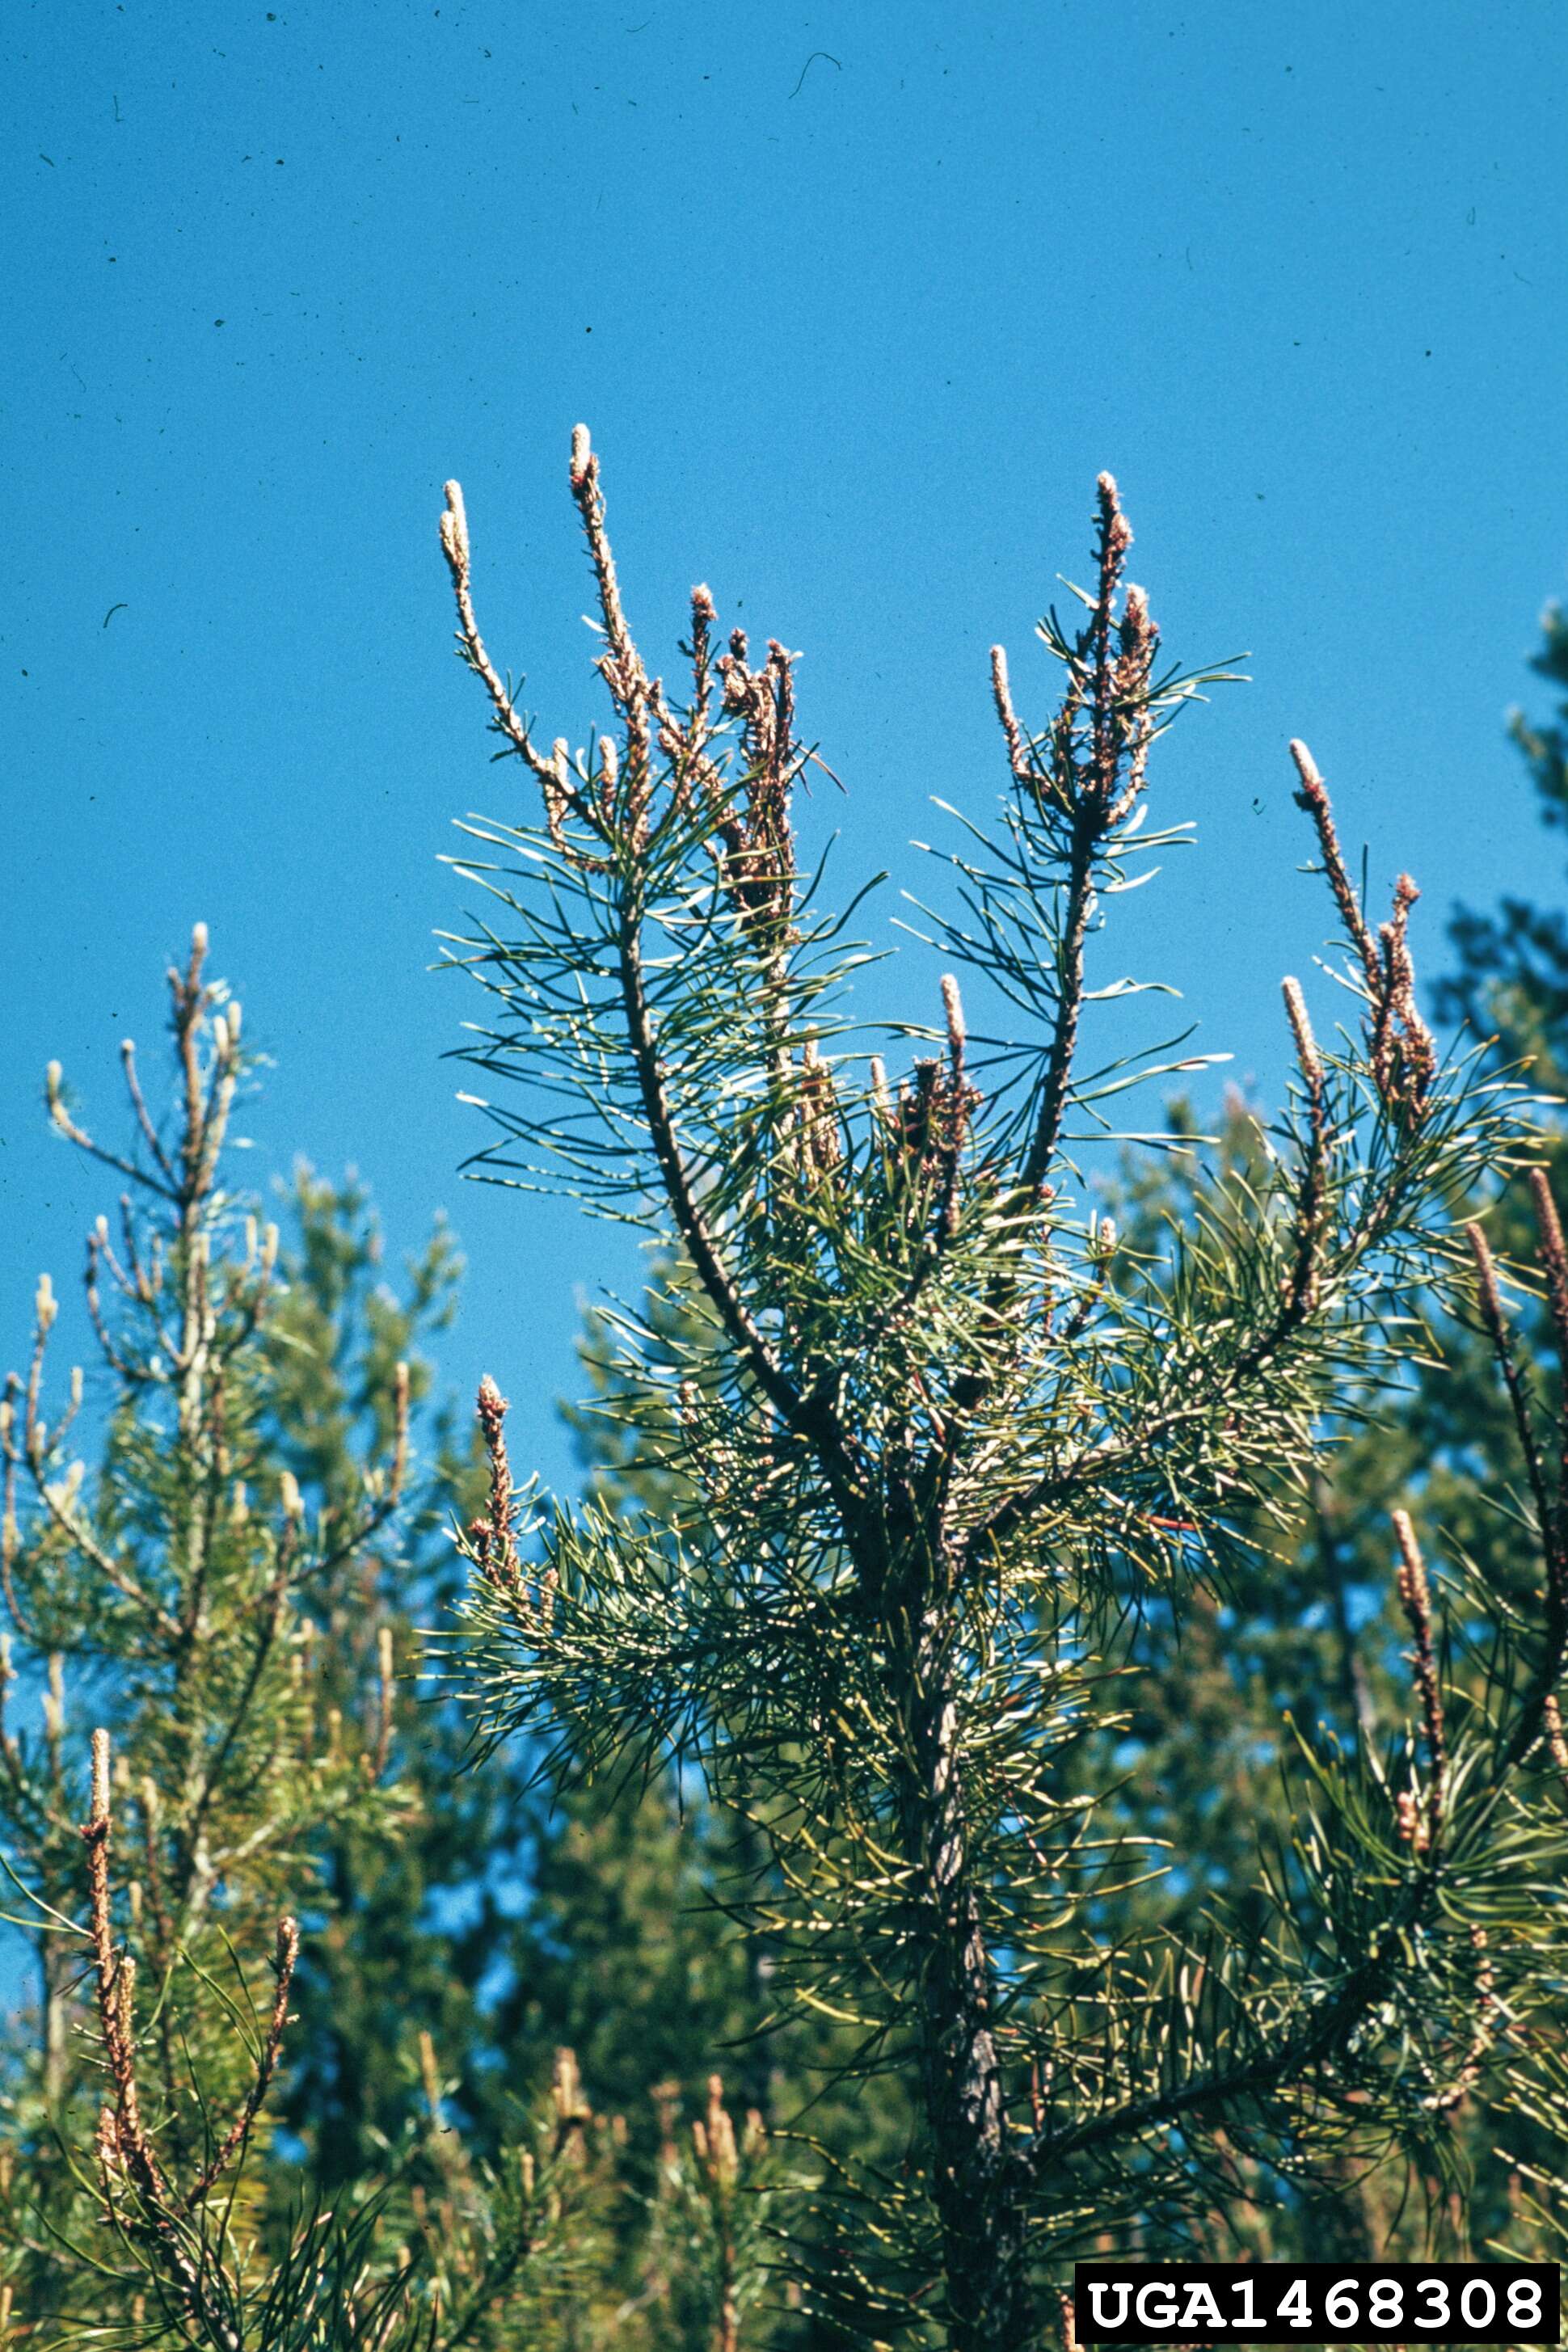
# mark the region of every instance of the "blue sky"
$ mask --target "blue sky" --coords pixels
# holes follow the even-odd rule
[[[1029,633],[1060,572],[1082,572],[1094,474],[1117,471],[1138,536],[1134,562],[1173,651],[1197,660],[1250,648],[1253,683],[1183,720],[1156,781],[1161,814],[1198,819],[1202,846],[1131,902],[1099,973],[1161,974],[1267,1093],[1282,1069],[1279,974],[1307,968],[1328,927],[1289,791],[1286,739],[1310,740],[1377,886],[1408,864],[1426,888],[1416,937],[1431,972],[1450,902],[1560,884],[1501,728],[1568,544],[1563,272],[1568,18],[1553,0],[1342,6],[813,5],[809,10],[577,0],[571,5],[14,4],[1,97],[8,281],[0,663],[6,746],[0,1112],[0,1325],[16,1359],[39,1267],[66,1286],[105,1189],[44,1131],[38,1078],[57,1054],[91,1108],[114,1100],[117,1039],[156,1042],[163,964],[200,916],[277,1069],[248,1121],[258,1182],[300,1153],[371,1181],[397,1248],[446,1206],[468,1245],[470,1297],[444,1369],[465,1390],[488,1368],[516,1402],[514,1454],[568,1482],[571,1453],[553,1420],[584,1297],[635,1262],[574,1212],[461,1185],[458,1162],[484,1139],[443,1055],[475,1005],[426,968],[465,898],[440,857],[455,815],[518,805],[520,773],[489,766],[478,691],[455,663],[436,524],[444,477],[465,482],[486,634],[553,734],[594,723],[584,568],[564,480],[569,428],[585,416],[601,447],[627,602],[653,655],[668,660],[693,579],[711,582],[722,613],[803,648],[803,717],[850,790],[810,803],[807,831],[842,830],[841,874],[885,866],[913,885],[932,793],[980,810],[1000,784],[984,647],[1005,637],[1024,706],[1039,712],[1051,682]],[[932,1011],[930,964],[876,980],[874,1010]]]

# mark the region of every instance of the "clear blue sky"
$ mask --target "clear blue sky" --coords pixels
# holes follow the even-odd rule
[[[554,733],[593,723],[582,558],[564,480],[569,427],[585,416],[603,452],[626,594],[651,650],[673,645],[690,582],[710,579],[722,610],[804,649],[804,717],[850,789],[816,796],[807,824],[842,826],[844,875],[878,864],[912,883],[931,793],[981,807],[1000,782],[984,648],[1005,636],[1026,707],[1049,685],[1029,632],[1058,571],[1082,571],[1093,475],[1116,469],[1139,537],[1134,563],[1173,649],[1198,658],[1251,648],[1255,684],[1183,722],[1157,783],[1164,814],[1199,819],[1204,845],[1134,901],[1102,971],[1162,972],[1266,1090],[1280,1070],[1278,975],[1307,967],[1328,926],[1289,792],[1285,740],[1306,734],[1379,884],[1407,863],[1427,889],[1417,937],[1430,972],[1449,903],[1561,880],[1500,730],[1568,545],[1563,257],[1568,16],[1555,0],[1077,5],[550,5],[13,0],[5,41],[6,507],[0,631],[5,744],[0,1179],[0,1354],[19,1356],[38,1267],[66,1285],[105,1191],[44,1132],[37,1081],[56,1054],[93,1108],[114,1099],[116,1040],[156,1041],[163,963],[200,916],[278,1069],[250,1123],[258,1180],[302,1151],[329,1171],[357,1163],[402,1247],[447,1206],[471,1258],[470,1300],[445,1369],[465,1389],[489,1368],[519,1405],[515,1454],[571,1477],[549,1400],[569,1387],[579,1298],[630,1260],[572,1212],[460,1185],[457,1165],[482,1137],[440,1057],[474,1006],[425,968],[463,898],[439,857],[462,811],[513,807],[521,775],[489,766],[478,692],[454,662],[435,522],[447,474],[466,484],[487,633]]]

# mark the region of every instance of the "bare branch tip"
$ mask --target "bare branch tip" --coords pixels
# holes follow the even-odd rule
[[[100,1727],[93,1731],[91,1741],[91,1789],[89,1827],[106,1826],[110,1817],[110,1740],[108,1729]]]
[[[1281,990],[1303,1075],[1314,1090],[1322,1085],[1322,1066],[1300,984],[1293,976],[1286,976],[1281,983]]]
[[[1292,739],[1289,745],[1289,755],[1297,770],[1303,791],[1309,793],[1321,793],[1324,789],[1322,777],[1305,741],[1300,739]]]
[[[460,485],[455,478],[444,484],[445,509],[440,520],[440,532],[443,548],[449,564],[455,572],[467,573],[469,562],[469,542],[465,507]]]
[[[1425,1564],[1410,1514],[1403,1508],[1396,1508],[1390,1515],[1402,1560],[1398,1580],[1400,1594],[1416,1633],[1430,1627],[1430,1594]]]
[[[953,974],[942,975],[940,986],[946,1018],[949,1044],[955,1059],[961,1057],[966,1038],[966,1027],[958,982]]]
[[[1533,1202],[1544,1242],[1561,1254],[1563,1244],[1559,1213],[1547,1171],[1542,1166],[1531,1169],[1529,1179]]]
[[[1505,1377],[1507,1372],[1506,1345],[1503,1306],[1495,1260],[1489,1240],[1479,1222],[1470,1219],[1465,1223],[1463,1230],[1476,1265],[1481,1307],[1495,1344],[1504,1355]]]

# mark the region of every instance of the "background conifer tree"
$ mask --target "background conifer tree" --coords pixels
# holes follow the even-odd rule
[[[133,1137],[126,1150],[97,1139],[52,1066],[47,1092],[55,1126],[122,1186],[116,1220],[100,1215],[87,1243],[86,1300],[101,1361],[91,1395],[79,1369],[62,1390],[47,1377],[57,1300],[49,1276],[39,1279],[29,1369],[8,1379],[5,1405],[5,1594],[10,1622],[0,1682],[26,1692],[42,1728],[12,1721],[1,1741],[0,1821],[38,1955],[37,2046],[12,2089],[8,2205],[14,2303],[31,2319],[132,2322],[167,2284],[183,2294],[194,2241],[265,2119],[298,1958],[297,1911],[315,1889],[317,1852],[330,1822],[372,1840],[394,1834],[405,1805],[390,1767],[399,1662],[388,1630],[372,1624],[368,1649],[339,1661],[329,1694],[316,1674],[312,1594],[389,1528],[407,1471],[408,1368],[388,1361],[374,1451],[361,1448],[352,1488],[310,1497],[266,1439],[275,1399],[268,1323],[279,1279],[279,1236],[228,1193],[224,1151],[247,1069],[238,1003],[205,976],[206,932],[198,925],[186,965],[169,973],[175,1116],[159,1121],[144,1098],[134,1045],[121,1049]],[[68,1444],[84,1405],[104,1433],[95,1476]],[[96,2182],[80,2160],[96,2141]],[[90,2262],[75,2250],[108,2236]]]
[[[1495,913],[1461,908],[1450,929],[1459,969],[1442,982],[1438,1002],[1447,1017],[1467,1016],[1480,1034],[1497,1034],[1503,1055],[1512,1061],[1532,1058],[1542,1083],[1560,1091],[1568,1021],[1568,920],[1562,908],[1510,897]],[[1568,614],[1554,602],[1542,614],[1542,642],[1531,667],[1557,693],[1552,715],[1537,722],[1518,709],[1510,719],[1510,733],[1523,760],[1545,825],[1555,830],[1568,824]]]
[[[39,1283],[31,1363],[4,1396],[5,1633],[0,1688],[0,1851],[39,1977],[29,2036],[0,2076],[0,2344],[205,2345],[223,2352],[408,2352],[513,2343],[735,2352],[756,2340],[771,2156],[763,2132],[713,2084],[637,2084],[654,2147],[634,2168],[623,2121],[589,2102],[572,2057],[519,2034],[481,1988],[521,1931],[495,1895],[532,1823],[520,1772],[462,1777],[451,1713],[410,1704],[414,1617],[439,1606],[455,1561],[447,1525],[473,1474],[438,1415],[418,1412],[430,1379],[416,1343],[446,1319],[457,1267],[442,1231],[393,1290],[365,1195],[297,1171],[285,1239],[229,1191],[225,1143],[250,1076],[237,1004],[206,976],[202,929],[185,968],[171,972],[174,1114],[160,1120],[125,1045],[130,1143],[102,1142],[51,1069],[47,1102],[56,1127],[125,1186],[116,1229],[101,1219],[89,1239],[87,1304],[101,1357],[95,1378],[50,1382],[55,1286]],[[454,1933],[431,1895],[476,1894],[475,1918]],[[430,1459],[410,1454],[411,1415]]]

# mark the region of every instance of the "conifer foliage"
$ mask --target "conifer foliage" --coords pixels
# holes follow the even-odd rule
[[[442,1589],[424,1556],[435,1500],[462,1494],[462,1457],[419,1465],[411,1440],[429,1370],[410,1346],[450,1284],[449,1245],[438,1233],[406,1286],[361,1295],[374,1249],[362,1195],[297,1176],[293,1244],[230,1187],[231,1120],[255,1074],[233,997],[206,973],[205,928],[170,977],[172,1113],[144,1095],[134,1046],[122,1046],[130,1141],[106,1142],[52,1067],[46,1092],[53,1125],[121,1188],[118,1228],[100,1217],[89,1237],[84,1296],[100,1360],[91,1377],[52,1374],[59,1302],[50,1279],[38,1283],[31,1359],[0,1400],[5,1500],[0,1560],[0,1870],[37,1969],[38,2004],[0,2068],[0,2347],[201,2347],[211,2352],[485,2352],[521,2341],[542,2352],[612,2339],[630,2352],[744,2352],[763,2274],[759,2246],[775,2163],[760,2119],[731,2111],[716,2079],[694,2119],[669,2091],[653,2179],[633,2177],[624,2118],[595,2110],[566,2051],[548,2087],[507,2099],[472,1992],[475,1964],[424,1915],[425,1871],[493,1871],[505,1858],[516,1787],[457,1780],[449,1727],[401,1688],[416,1656],[409,1612]]]
[[[47,1116],[121,1196],[89,1235],[83,1304],[97,1365],[61,1376],[59,1298],[39,1280],[29,1355],[0,1395],[0,1868],[37,1970],[37,2005],[0,2064],[0,2352],[92,2344],[151,2352],[805,2352],[853,2345],[1016,2352],[1052,2340],[1075,2255],[1562,2254],[1568,2090],[1562,2039],[1568,1792],[1568,1265],[1551,1145],[1483,1046],[1444,1050],[1417,1006],[1406,876],[1377,923],[1352,883],[1321,774],[1296,743],[1296,787],[1341,935],[1321,982],[1281,988],[1296,1077],[1272,1127],[1233,1101],[1223,1135],[1127,1139],[1116,1230],[1085,1157],[1131,1086],[1197,1066],[1184,1042],[1107,1059],[1099,1029],[1136,989],[1098,969],[1108,910],[1187,829],[1154,815],[1150,765],[1163,729],[1212,680],[1165,660],[1114,481],[1100,478],[1082,613],[1039,625],[1061,695],[1037,728],[992,654],[1004,793],[986,821],[952,812],[922,922],[951,970],[891,1074],[854,1017],[867,948],[797,845],[791,803],[816,751],[798,730],[794,655],[721,633],[708,588],[693,591],[681,697],[647,667],[624,613],[595,454],[579,427],[569,476],[595,582],[611,723],[589,753],[542,742],[479,635],[462,496],[449,484],[441,530],[466,661],[536,802],[518,823],[475,821],[462,869],[491,910],[450,952],[489,994],[465,1055],[488,1080],[487,1177],[561,1187],[653,1241],[649,1296],[593,1317],[585,1498],[549,1504],[514,1473],[501,1391],[485,1380],[469,1444],[431,1407],[419,1336],[442,1321],[457,1269],[443,1233],[394,1288],[363,1193],[297,1174],[290,1239],[232,1186],[233,1121],[258,1066],[199,926],[169,982],[169,1108],[123,1045],[126,1142],[111,1140],[50,1067]],[[1563,1009],[1551,918],[1507,908],[1508,936],[1462,924],[1462,1009],[1562,1068]],[[1562,730],[1519,725],[1549,816],[1561,814]],[[416,1708],[416,1624],[445,1613],[440,1693]]]
[[[329,1822],[389,1832],[402,1802],[388,1770],[397,1663],[384,1637],[349,1711],[322,1709],[312,1672],[310,1593],[374,1541],[396,1511],[407,1464],[408,1370],[389,1366],[389,1438],[382,1458],[362,1464],[346,1508],[310,1518],[298,1481],[265,1447],[279,1236],[227,1192],[225,1152],[247,1068],[238,1003],[205,976],[206,928],[197,926],[186,964],[169,972],[174,1120],[156,1119],[143,1094],[134,1045],[121,1048],[132,1140],[124,1150],[99,1139],[51,1066],[47,1106],[61,1135],[122,1184],[117,1230],[101,1215],[88,1238],[84,1296],[101,1364],[89,1408],[107,1413],[97,1476],[68,1446],[86,1391],[79,1368],[53,1412],[48,1353],[58,1305],[47,1276],[37,1286],[32,1360],[5,1393],[5,1643],[0,1685],[43,1691],[41,1737],[8,1723],[0,1740],[0,1821],[37,1948],[43,1992],[39,2064],[23,2089],[9,2171],[9,2240],[20,2317],[145,2326],[178,2311],[216,2345],[249,2341],[230,2307],[244,2292],[224,2242],[246,2242],[237,2172],[258,2130],[285,2036],[300,1938],[294,1911],[312,1892],[314,1853]]]
[[[1461,908],[1451,927],[1459,969],[1442,982],[1438,999],[1446,1012],[1472,1018],[1479,1030],[1497,1032],[1511,1055],[1534,1057],[1539,1075],[1555,1088],[1563,1085],[1564,1033],[1568,1030],[1568,922],[1559,908],[1508,897],[1494,914]],[[1542,640],[1531,667],[1554,691],[1552,715],[1537,721],[1517,709],[1510,716],[1509,734],[1524,761],[1544,824],[1557,830],[1568,824],[1568,610],[1554,601],[1542,614]]]
[[[1035,2347],[1068,2263],[1089,2243],[1194,2251],[1272,2183],[1290,2194],[1373,2158],[1440,2177],[1458,2105],[1562,2117],[1554,2063],[1517,2029],[1562,1958],[1562,1788],[1553,1703],[1568,1636],[1555,1551],[1568,1511],[1548,1443],[1520,1516],[1543,1555],[1544,1596],[1519,1608],[1453,1567],[1442,1599],[1405,1522],[1385,1542],[1412,1644],[1407,1726],[1367,1724],[1353,1751],[1301,1727],[1289,1832],[1261,1851],[1247,1910],[1166,1918],[1126,1892],[1162,1863],[1118,1829],[1113,1773],[1085,1788],[1079,1760],[1111,1753],[1144,1612],[1180,1610],[1285,1538],[1341,1408],[1405,1376],[1422,1302],[1484,1320],[1510,1379],[1501,1286],[1458,1223],[1523,1150],[1517,1095],[1470,1055],[1444,1055],[1416,1008],[1406,877],[1375,926],[1351,883],[1321,775],[1297,743],[1298,791],[1342,931],[1342,1025],[1321,1043],[1302,988],[1282,985],[1297,1080],[1258,1164],[1223,1175],[1157,1262],[1128,1252],[1083,1206],[1075,1154],[1126,1087],[1186,1063],[1100,1059],[1095,946],[1110,904],[1183,829],[1151,821],[1150,756],[1171,719],[1214,677],[1168,664],[1146,595],[1123,579],[1131,537],[1113,479],[1098,484],[1092,581],[1078,620],[1039,625],[1062,691],[1043,725],[1020,717],[1002,649],[991,660],[1006,790],[989,823],[957,816],[929,932],[953,968],[905,1073],[890,1076],[853,1026],[852,983],[868,953],[798,854],[790,802],[814,751],[797,731],[794,656],[773,640],[761,661],[694,589],[682,700],[648,667],[626,618],[595,456],[579,426],[569,477],[595,581],[611,725],[588,752],[542,741],[479,635],[462,494],[449,484],[441,528],[465,659],[538,797],[538,816],[468,825],[490,912],[450,953],[489,992],[489,1021],[465,1053],[490,1082],[485,1172],[526,1188],[550,1182],[650,1234],[690,1276],[680,1307],[615,1316],[618,1410],[665,1509],[539,1508],[512,1485],[497,1391],[480,1392],[491,1501],[467,1533],[472,1589],[449,1667],[494,1743],[542,1742],[563,1777],[607,1784],[672,1763],[752,1816],[767,1853],[751,1899],[790,1998],[853,2022],[862,2070],[913,2067],[924,2128],[897,2177],[852,2184],[879,2333],[923,2332],[962,2352]],[[1543,1195],[1540,1250],[1550,1287],[1560,1247]]]

